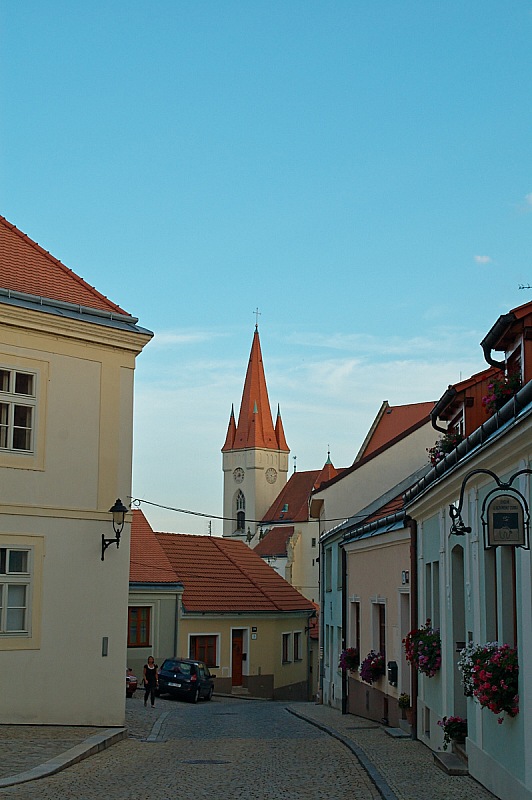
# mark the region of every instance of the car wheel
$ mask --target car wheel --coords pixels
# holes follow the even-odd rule
[[[191,702],[193,703],[197,703],[199,698],[200,692],[199,688],[196,688],[194,692],[191,697]]]
[[[208,692],[205,698],[206,701],[210,701],[212,699],[213,693],[213,688],[211,687]]]

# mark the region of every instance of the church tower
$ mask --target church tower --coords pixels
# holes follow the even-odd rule
[[[237,424],[232,408],[225,442],[222,449],[224,481],[224,510],[223,537],[242,540],[254,545],[258,542],[259,522],[287,482],[289,448],[286,442],[280,412],[278,408],[275,426],[273,424],[266,383],[258,330],[256,325],[243,391]]]

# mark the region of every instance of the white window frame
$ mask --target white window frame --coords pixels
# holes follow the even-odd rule
[[[5,572],[0,573],[0,637],[26,637],[31,636],[32,581],[33,577],[33,550],[30,546],[16,545],[0,546],[5,556]],[[9,609],[24,608],[24,628],[7,630]],[[26,565],[27,571],[23,572],[18,571],[10,572],[10,552],[22,552],[27,553],[27,561]],[[25,586],[25,601],[24,606],[9,606],[9,587]]]
[[[293,632],[283,632],[281,638],[281,660],[283,664],[289,664],[293,662]],[[285,637],[287,637],[287,659],[284,658],[284,645]]]
[[[0,451],[11,453],[33,454],[35,446],[35,434],[37,399],[37,375],[34,371],[21,369],[11,366],[0,364],[0,371],[8,374],[8,388],[3,390],[0,382]],[[17,375],[24,375],[32,378],[32,390],[31,394],[16,393],[16,381]],[[15,411],[17,407],[30,408],[30,427],[16,426],[15,421]],[[29,431],[29,448],[14,447],[14,437],[17,429]],[[5,406],[7,412],[4,422],[1,406]],[[6,438],[6,444],[2,445],[2,438]],[[5,431],[5,437],[1,434]]]

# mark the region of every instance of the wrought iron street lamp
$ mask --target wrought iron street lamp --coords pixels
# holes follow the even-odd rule
[[[113,506],[108,510],[112,515],[112,522],[115,538],[106,538],[104,534],[102,534],[102,542],[101,559],[103,562],[105,550],[112,544],[116,544],[118,550],[120,542],[120,537],[124,527],[125,521],[125,515],[128,511],[128,508],[123,505],[122,501],[118,498]]]

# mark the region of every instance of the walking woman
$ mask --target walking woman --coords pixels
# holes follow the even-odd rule
[[[151,699],[151,707],[153,708],[155,704],[155,693],[158,686],[158,665],[155,664],[153,656],[148,657],[148,663],[144,665],[144,669],[143,673],[145,693],[144,696],[144,705],[146,708],[149,695]]]

